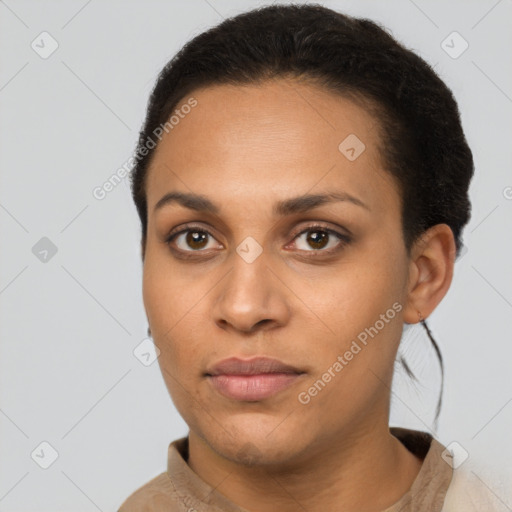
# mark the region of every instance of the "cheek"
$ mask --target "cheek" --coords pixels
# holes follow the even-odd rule
[[[331,279],[317,281],[318,287],[301,290],[310,294],[306,305],[314,311],[331,332],[328,336],[321,336],[309,358],[315,361],[315,373],[312,378],[301,390],[306,398],[311,398],[309,413],[315,411],[328,421],[336,423],[343,414],[362,415],[362,409],[387,390],[385,383],[389,382],[402,330],[400,285],[393,276],[392,267],[380,264],[371,271],[370,261],[361,259],[356,263],[331,275]]]
[[[205,293],[209,287],[204,285],[198,280],[191,281],[172,269],[166,270],[165,261],[160,261],[156,258],[147,257],[144,265],[143,282],[143,300],[150,325],[153,339],[160,352],[159,363],[174,375],[182,374],[191,375],[187,369],[196,367],[203,357],[200,342],[204,338],[205,316],[201,308]]]
[[[191,290],[178,270],[170,264],[170,255],[153,240],[148,240],[143,272],[143,300],[147,315],[150,322],[153,334],[159,333],[161,335],[172,329],[183,315],[185,308],[191,300]],[[188,307],[192,307],[192,303]]]
[[[204,410],[194,412],[200,402],[196,388],[198,363],[201,359],[201,350],[198,344],[197,340],[201,339],[196,332],[196,326],[201,326],[204,321],[193,306],[198,299],[194,296],[193,291],[180,283],[178,277],[163,275],[161,266],[149,264],[149,260],[146,260],[143,282],[143,295],[145,307],[151,328],[153,341],[160,352],[158,362],[165,383],[172,400],[181,415],[189,425],[193,425],[197,414],[204,414]]]
[[[161,265],[153,256],[147,254],[144,266],[143,279],[143,301],[151,328],[152,335],[155,342],[161,351],[166,350],[173,335],[176,327],[179,323],[180,313],[182,309],[183,301],[186,301],[186,292],[165,269],[165,265]]]
[[[314,407],[327,407],[336,416],[341,409],[356,407],[358,402],[365,403],[383,388],[382,381],[389,381],[402,331],[402,293],[404,274],[402,257],[398,252],[381,258],[382,251],[366,251],[329,273],[329,278],[316,279],[314,285],[303,287],[298,294],[307,298],[306,304],[330,330],[329,336],[322,336],[322,343],[316,344],[313,358],[317,361],[316,368],[318,373],[312,381],[332,378],[325,374],[338,361],[339,374],[334,367],[332,383]]]
[[[318,274],[306,283],[297,278],[294,288],[298,296],[303,298],[306,307],[317,314],[332,334],[339,340],[346,340],[351,339],[367,327],[372,324],[396,302],[401,302],[402,296],[401,291],[403,287],[400,268],[391,259],[387,261],[377,260],[371,257],[360,256],[356,261],[346,262],[342,265],[332,268],[328,273]]]

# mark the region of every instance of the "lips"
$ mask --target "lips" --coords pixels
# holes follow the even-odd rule
[[[266,399],[290,387],[305,373],[299,369],[272,358],[257,357],[247,360],[232,358],[223,360],[207,370],[206,376],[215,390],[225,397],[233,400],[246,401],[258,401]]]
[[[251,375],[275,373],[290,374],[304,373],[296,368],[286,364],[276,359],[264,357],[257,357],[247,360],[232,358],[226,359],[216,364],[209,370],[206,373],[213,376],[220,375]]]

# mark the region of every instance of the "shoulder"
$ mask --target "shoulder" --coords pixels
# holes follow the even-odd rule
[[[511,510],[507,506],[511,497],[510,491],[511,487],[503,482],[483,477],[470,468],[461,468],[453,470],[453,477],[447,492],[442,512],[480,512],[485,510],[487,512],[503,512]]]
[[[154,478],[131,494],[122,504],[119,508],[117,512],[183,512],[189,509],[179,498],[173,485],[167,473],[164,472]]]

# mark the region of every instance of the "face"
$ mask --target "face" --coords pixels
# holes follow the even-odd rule
[[[160,351],[159,365],[174,403],[192,431],[218,454],[235,461],[250,457],[267,463],[292,461],[350,438],[353,433],[387,420],[392,369],[403,326],[402,309],[406,297],[408,262],[402,232],[398,186],[384,168],[379,151],[378,122],[359,105],[312,85],[281,79],[261,85],[241,86],[219,85],[193,92],[197,104],[159,143],[147,176],[148,225],[143,276],[144,302],[154,341]]]

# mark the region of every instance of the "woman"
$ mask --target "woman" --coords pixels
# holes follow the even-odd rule
[[[451,454],[428,433],[389,427],[390,392],[394,365],[404,324],[424,323],[449,290],[462,230],[469,218],[468,188],[473,172],[473,159],[461,127],[457,105],[449,89],[421,58],[403,47],[373,22],[347,17],[321,6],[269,6],[231,18],[191,40],[163,69],[152,94],[137,150],[131,188],[142,224],[143,296],[152,336],[160,352],[159,362],[169,393],[190,429],[188,437],[170,444],[167,470],[127,498],[120,512],[169,510],[269,511],[332,510],[376,512],[470,510],[475,498],[462,491],[465,482],[455,475]]]

